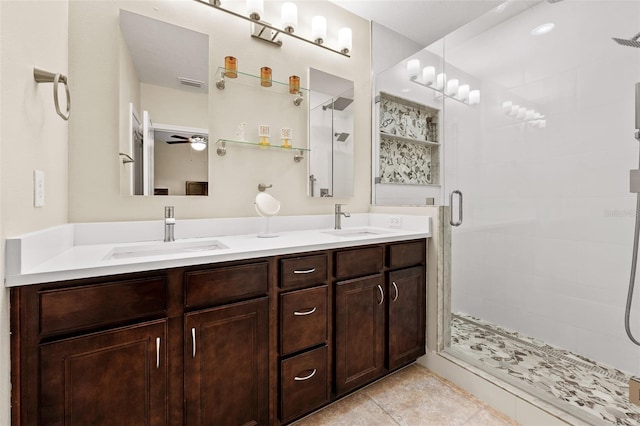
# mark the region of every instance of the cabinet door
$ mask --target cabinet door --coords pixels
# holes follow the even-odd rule
[[[40,360],[39,425],[166,425],[167,409],[166,320],[162,320],[105,332],[39,345]]]
[[[384,308],[385,300],[383,276],[379,274],[373,276],[336,283],[336,361],[336,394],[340,395],[380,377],[383,373],[385,328],[384,327]]]
[[[391,370],[413,361],[425,353],[425,332],[426,324],[425,297],[426,285],[424,277],[423,266],[389,272],[388,289],[389,323],[388,368]]]
[[[225,425],[268,424],[268,298],[259,299],[191,313],[185,316],[185,376],[186,424],[192,426],[214,425],[219,426]]]

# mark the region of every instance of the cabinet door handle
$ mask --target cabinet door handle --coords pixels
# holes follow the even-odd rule
[[[156,339],[156,368],[158,369],[160,366],[160,351],[161,339],[162,338],[158,337]]]
[[[294,311],[294,316],[304,316],[313,314],[317,309],[317,307],[315,307],[310,310],[302,312],[296,311]]]
[[[196,329],[194,328],[191,329],[192,343],[192,357],[195,358],[196,354]]]
[[[304,377],[295,376],[294,379],[296,381],[303,381],[311,379],[316,373],[317,371],[317,369],[313,369],[313,371],[308,375]]]
[[[381,299],[379,303],[379,305],[382,305],[384,301],[384,292],[381,286],[382,285],[378,285],[377,287],[380,293]]]
[[[294,270],[293,273],[296,274],[307,274],[312,273],[316,271],[316,269],[315,267],[310,269],[304,270]]]
[[[392,285],[394,289],[394,294],[395,294],[392,300],[393,301],[395,302],[398,298],[399,294],[398,288],[394,280],[392,283]]]

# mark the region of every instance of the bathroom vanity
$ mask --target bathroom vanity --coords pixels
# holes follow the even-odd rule
[[[82,424],[217,425],[263,424],[274,425],[289,423],[413,361],[425,353],[425,280],[426,232],[375,234],[364,232],[327,237],[321,249],[313,250],[313,245],[283,249],[275,254],[219,261],[192,256],[186,265],[23,285],[11,287],[13,406],[14,425]],[[231,248],[230,240],[219,239]]]

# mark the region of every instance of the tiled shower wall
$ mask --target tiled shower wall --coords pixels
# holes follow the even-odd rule
[[[634,84],[640,80],[640,50],[616,45],[610,37],[630,38],[640,30],[640,2],[612,1],[567,1],[553,4],[543,2],[463,43],[450,42],[444,60],[482,80],[482,99],[479,109],[470,109],[456,102],[446,101],[444,120],[444,164],[445,194],[456,188],[464,193],[464,224],[452,232],[452,311],[472,315],[521,332],[633,374],[640,374],[640,350],[627,340],[623,325],[625,301],[629,277],[636,197],[629,193],[628,170],[638,168],[639,143],[634,139]],[[505,115],[501,106],[507,100],[543,114],[547,125],[543,129]],[[548,21],[556,24],[553,32],[533,38],[529,30]],[[640,335],[640,289],[637,293],[631,327]]]

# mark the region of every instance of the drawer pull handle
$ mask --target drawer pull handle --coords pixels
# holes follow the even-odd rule
[[[156,368],[158,369],[160,366],[160,347],[161,341],[160,337],[157,337],[156,340]]]
[[[379,305],[382,305],[384,301],[384,292],[381,286],[382,285],[378,285],[377,287],[380,293],[381,299],[379,303]]]
[[[196,329],[194,328],[191,329],[192,341],[192,357],[195,358],[196,354]]]
[[[395,295],[392,300],[393,301],[395,302],[398,298],[399,294],[398,288],[394,280],[392,283],[392,285],[394,289]]]
[[[293,273],[296,274],[307,274],[312,273],[316,271],[316,269],[315,267],[307,270],[294,270]]]
[[[297,377],[299,376],[294,377],[294,380],[297,381],[303,381],[311,379],[316,373],[317,371],[317,369],[313,369],[313,370],[308,376],[302,377]]]
[[[302,312],[296,311],[294,312],[294,316],[304,316],[313,314],[317,309],[317,307],[315,307],[310,310]]]

